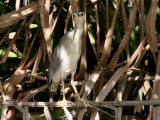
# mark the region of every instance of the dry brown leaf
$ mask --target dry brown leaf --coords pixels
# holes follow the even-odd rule
[[[10,100],[13,96],[13,95],[16,90],[16,85],[18,85],[24,78],[29,71],[30,73],[30,70],[19,70],[21,71],[17,71],[16,74],[15,72],[11,78],[10,76],[9,83],[5,83],[4,88],[4,93],[6,97],[7,100]]]
[[[16,34],[13,39],[10,43],[7,49],[4,54],[4,55],[0,61],[0,65],[2,63],[5,63],[6,60],[11,49],[12,49],[13,45],[15,42],[21,30],[27,19],[28,18],[25,18],[18,29],[16,33]]]
[[[119,8],[120,2],[122,0],[118,0],[116,4],[116,11],[115,9],[114,14],[111,25],[106,36],[106,37],[103,50],[102,55],[100,59],[100,61],[97,66],[96,69],[97,70],[99,70],[102,66],[102,68],[106,66],[107,63],[111,53],[112,40],[114,29],[115,24],[117,15],[118,15]]]
[[[148,36],[146,36],[143,41],[141,41],[139,45],[131,57],[126,65],[126,67],[129,67],[138,55],[142,50],[143,47],[146,41],[147,37]]]
[[[154,83],[153,94],[153,99],[156,100],[160,100],[160,52],[159,50],[158,59],[158,64],[156,70],[156,74]],[[153,120],[155,120],[159,119],[160,110],[160,106],[153,106]]]
[[[77,80],[82,79],[80,80],[85,79],[86,79],[86,74],[87,66],[86,51],[87,51],[86,48],[87,32],[87,0],[85,0],[83,4],[83,9],[85,17],[84,31],[82,41],[83,39],[82,44],[82,50],[80,64],[80,68],[79,72],[76,76],[76,79],[79,79]]]
[[[149,39],[149,43],[151,51],[154,52],[158,52],[157,42],[156,35],[156,22],[157,10],[158,0],[152,0],[151,5],[147,18],[146,26],[148,34]]]
[[[106,86],[105,84],[96,98],[95,102],[103,102],[106,97],[110,92],[115,85],[122,75],[124,75],[124,73],[129,69],[127,68],[123,67],[125,68],[119,68],[113,75],[107,83]],[[93,119],[94,120],[97,115],[98,115],[98,111],[96,110],[92,112],[91,119]]]
[[[42,38],[40,46],[37,53],[35,61],[31,74],[35,74],[37,72],[39,65],[42,55],[43,51],[43,46],[45,45],[43,40]],[[31,83],[35,82],[35,78],[33,78],[31,77],[30,81]]]
[[[110,66],[114,66],[114,64],[116,64],[119,58],[121,53],[122,53],[122,51],[124,48],[126,44],[130,39],[131,34],[133,31],[135,26],[135,22],[137,11],[137,6],[139,4],[139,0],[136,1],[136,3],[138,4],[133,6],[133,7],[130,13],[129,21],[128,30],[123,37],[123,38],[120,44],[118,49],[117,50],[117,51],[113,57],[112,58],[110,64]],[[112,69],[114,69],[113,67]]]
[[[98,61],[100,56],[100,54],[99,56],[100,48],[100,31],[99,20],[98,9],[98,5],[96,4],[93,6],[95,7],[96,21],[97,31],[96,36],[97,34],[97,41],[96,39],[97,43],[97,50],[96,55]]]
[[[72,12],[73,13],[77,11],[78,11],[77,0],[69,0],[71,6]]]
[[[32,3],[26,6],[21,8],[18,10],[16,10],[14,11],[1,16],[0,17],[0,28],[5,28],[10,26],[14,24],[20,20],[21,19],[23,19],[29,15],[37,10],[38,10],[38,2],[32,2]],[[51,4],[52,3],[57,0],[51,0]]]
[[[99,72],[95,72],[90,75],[89,76],[89,77],[85,85],[85,90],[83,94],[82,99],[86,100],[88,95],[89,95],[94,85],[98,79],[102,71],[97,71]],[[78,120],[82,120],[85,112],[85,109],[83,109],[79,112],[78,119]]]

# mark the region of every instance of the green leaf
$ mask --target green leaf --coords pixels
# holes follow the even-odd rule
[[[31,24],[30,27],[30,29],[37,28],[39,26],[36,24]]]
[[[20,58],[21,60],[22,56],[21,55],[17,55],[17,54],[11,51],[10,51],[8,55],[8,58]],[[1,49],[0,50],[0,58],[3,57],[4,53],[5,55],[5,50]]]
[[[92,25],[90,22],[88,25],[88,34],[90,41],[91,44],[94,52],[96,54],[95,42],[95,38],[93,29],[92,28],[91,29]]]
[[[3,15],[5,12],[5,11],[2,1],[0,1],[0,11]]]

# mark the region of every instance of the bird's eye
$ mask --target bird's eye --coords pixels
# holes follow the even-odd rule
[[[82,13],[79,15],[84,16],[84,14]]]

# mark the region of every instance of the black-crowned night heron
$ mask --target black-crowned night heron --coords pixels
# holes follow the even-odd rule
[[[57,46],[54,51],[50,62],[49,71],[48,87],[52,93],[53,92],[56,91],[57,87],[61,81],[63,93],[63,102],[70,102],[66,100],[64,90],[64,80],[70,73],[71,75],[71,84],[75,92],[78,97],[78,100],[83,102],[83,100],[81,100],[79,95],[74,84],[74,77],[76,72],[78,60],[79,60],[81,54],[81,50],[82,36],[84,29],[84,23],[85,21],[83,12],[77,12],[73,14],[73,19],[74,27],[76,27],[72,30],[74,31],[68,32],[61,38],[60,42]]]

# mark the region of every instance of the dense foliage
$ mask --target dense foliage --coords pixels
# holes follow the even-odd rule
[[[0,0],[0,78],[3,90],[1,88],[1,99],[5,100],[9,97],[17,101],[49,101],[51,94],[50,92],[45,86],[47,82],[48,69],[51,52],[59,42],[60,38],[65,34],[65,32],[73,29],[71,17],[71,11],[76,11],[73,6],[77,7],[79,11],[84,11],[86,15],[85,33],[84,33],[82,49],[82,58],[78,65],[76,81],[78,83],[77,88],[81,96],[86,92],[84,85],[90,85],[90,91],[86,97],[91,101],[101,102],[106,101],[149,100],[160,100],[159,81],[159,77],[155,76],[160,74],[160,55],[159,50],[160,28],[160,9],[158,0],[96,0],[86,1],[82,0],[78,0],[78,4],[67,0],[51,0],[49,13],[47,13],[47,8],[40,4],[40,1],[29,0],[25,0],[18,2],[18,0]],[[124,107],[121,110],[123,118],[127,115],[138,117],[140,116],[140,119],[151,119],[153,110],[158,111],[155,106],[152,110],[153,106],[136,106],[132,107]],[[75,100],[72,89],[69,83],[71,77],[68,77],[66,81],[66,85],[69,89],[66,94],[67,98],[74,102]],[[63,98],[60,91],[61,87],[59,87],[56,93],[52,97],[55,102]],[[100,76],[92,84],[82,84],[83,82],[93,80],[89,78],[96,73]],[[108,112],[108,116],[107,120],[112,119],[115,112],[107,108],[101,108],[102,111]],[[89,108],[85,115],[85,119],[93,118],[97,115]],[[8,108],[12,112],[11,117],[16,112],[16,108]],[[100,112],[102,120],[106,113]],[[50,32],[47,37],[46,27],[48,27]],[[62,110],[56,109],[52,109],[53,113]],[[38,111],[37,108],[31,108],[30,111]],[[78,117],[79,111],[74,107]],[[41,108],[38,114],[42,114]],[[8,114],[8,119],[12,119],[11,118]],[[48,51],[51,46],[52,50]],[[70,4],[72,4],[72,8],[70,8]],[[102,74],[98,74],[100,70]],[[18,113],[14,115],[18,117]]]

